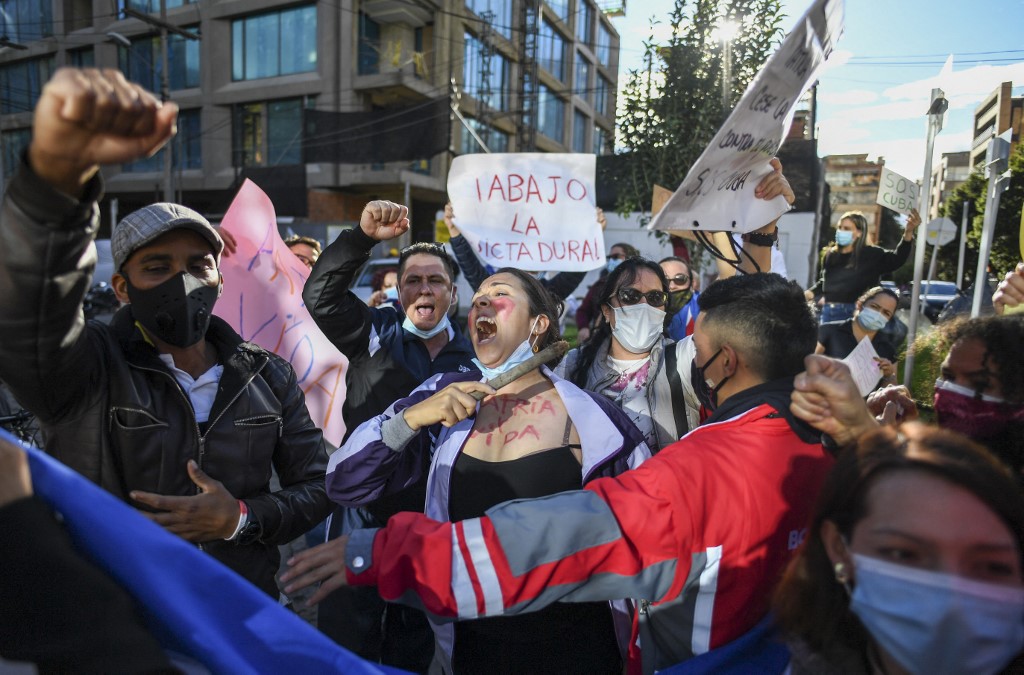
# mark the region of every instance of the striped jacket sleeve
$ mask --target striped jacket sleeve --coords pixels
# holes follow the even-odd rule
[[[591,481],[585,489],[536,499],[507,502],[490,509],[485,517],[454,523],[439,523],[419,514],[402,513],[392,518],[385,529],[353,532],[346,554],[348,583],[355,585],[377,585],[383,599],[422,607],[437,618],[452,620],[535,611],[556,601],[591,601],[635,598],[659,601],[678,595],[689,572],[689,556],[679,555],[691,547],[693,518],[679,502],[683,491],[673,480],[662,480],[659,473],[672,472],[654,457],[637,469],[618,476]]]

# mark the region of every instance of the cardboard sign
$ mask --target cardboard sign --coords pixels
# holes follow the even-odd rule
[[[596,162],[594,154],[510,153],[464,155],[453,159],[448,179],[448,193],[455,215],[455,223],[485,263],[496,268],[511,266],[526,270],[588,271],[605,265],[605,247],[603,233],[597,221],[594,182]]]
[[[910,214],[911,210],[917,208],[920,188],[916,183],[884,167],[881,171],[878,193],[876,199],[876,203],[885,207],[903,214]]]
[[[340,410],[346,393],[345,374],[348,364],[346,357],[321,333],[305,307],[301,295],[309,270],[285,245],[278,232],[274,207],[267,195],[252,181],[246,180],[223,218],[221,229],[228,231],[237,241],[237,252],[222,259],[221,269],[224,279],[224,290],[213,312],[228,322],[242,337],[288,360],[295,370],[299,386],[304,393],[311,418],[330,443],[339,446],[346,430]]]
[[[797,103],[816,77],[842,31],[844,5],[842,0],[816,0],[751,83],[736,107],[696,162],[664,208],[652,219],[649,228],[660,230],[693,230],[747,232],[765,226],[790,209],[782,195],[770,201],[755,198],[754,193],[759,181],[773,170],[769,163],[780,147],[791,125]]]

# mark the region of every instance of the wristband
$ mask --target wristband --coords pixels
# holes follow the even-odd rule
[[[755,246],[766,247],[771,247],[778,241],[778,229],[777,227],[770,233],[759,233],[755,232],[745,233],[742,236],[742,240]]]

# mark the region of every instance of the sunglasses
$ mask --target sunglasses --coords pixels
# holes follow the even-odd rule
[[[645,293],[637,289],[628,287],[621,287],[616,292],[616,296],[622,305],[637,305],[641,300],[646,298],[647,304],[653,307],[661,307],[665,305],[667,301],[667,293],[660,290],[652,290]]]
[[[670,283],[678,285],[684,285],[690,282],[691,278],[688,274],[679,274],[672,277],[669,277],[668,280]]]

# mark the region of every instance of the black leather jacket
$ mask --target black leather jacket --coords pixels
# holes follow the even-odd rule
[[[43,425],[48,453],[124,500],[131,489],[185,497],[198,492],[185,470],[190,458],[237,498],[245,500],[250,516],[259,522],[263,533],[252,543],[214,541],[201,547],[276,598],[277,547],[312,528],[331,511],[324,484],[327,457],[322,435],[310,419],[292,367],[285,360],[243,340],[224,322],[214,316],[206,337],[215,347],[224,370],[205,432],[201,433],[188,397],[134,323],[130,306],[120,309],[109,325],[83,321],[82,302],[96,262],[94,245],[100,180],[91,183],[81,203],[49,188],[24,165],[10,185],[0,213],[0,375],[24,407],[35,413]],[[282,489],[270,492],[271,467],[277,470]]]

